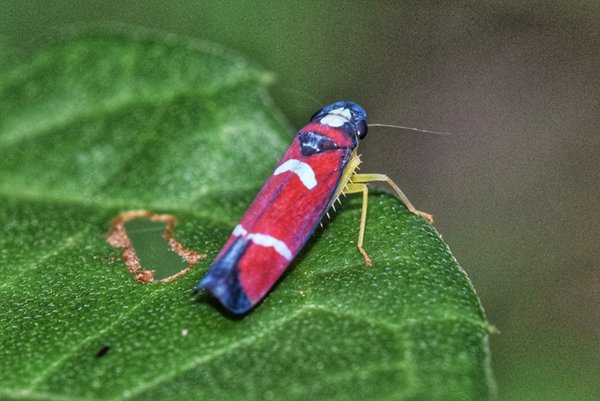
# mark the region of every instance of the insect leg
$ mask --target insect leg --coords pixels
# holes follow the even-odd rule
[[[366,223],[368,202],[368,186],[365,184],[348,183],[347,188],[343,192],[350,193],[355,193],[362,192],[363,199],[362,204],[361,217],[357,246],[359,250],[363,256],[365,260],[365,265],[368,267],[372,266],[372,262],[371,259],[366,252],[363,247],[364,235]]]
[[[392,188],[398,197],[405,205],[411,213],[422,217],[426,219],[430,225],[433,223],[433,216],[427,213],[417,210],[408,199],[407,197],[394,182],[387,176],[383,174],[354,174],[351,178],[354,183],[364,183],[376,181],[385,182]]]

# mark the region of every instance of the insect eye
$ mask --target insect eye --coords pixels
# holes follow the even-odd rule
[[[364,139],[366,135],[368,130],[368,126],[367,125],[366,120],[361,120],[356,123],[357,130],[357,134],[359,139],[360,140]]]

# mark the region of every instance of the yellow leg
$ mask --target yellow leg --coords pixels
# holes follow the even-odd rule
[[[375,181],[386,182],[394,191],[398,197],[405,205],[411,213],[422,217],[426,219],[430,225],[434,223],[433,216],[427,213],[417,210],[408,199],[406,196],[399,188],[390,178],[383,174],[355,174],[351,176],[351,182],[356,183],[366,183]]]
[[[366,252],[363,247],[364,235],[366,223],[368,202],[368,187],[366,184],[362,184],[348,183],[344,191],[346,193],[355,193],[362,192],[363,200],[362,204],[361,217],[357,246],[359,250],[363,256],[365,260],[365,264],[367,267],[371,267],[372,263],[371,259]]]

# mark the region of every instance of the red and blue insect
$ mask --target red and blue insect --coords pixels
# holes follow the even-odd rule
[[[315,113],[308,124],[300,130],[273,173],[266,182],[229,238],[206,274],[197,286],[197,290],[207,289],[232,313],[243,314],[261,301],[287,268],[340,195],[350,193],[363,193],[363,202],[357,246],[368,267],[373,263],[363,247],[368,197],[368,181],[386,181],[410,211],[424,217],[431,223],[431,216],[415,209],[393,181],[383,174],[357,174],[356,170],[361,161],[357,153],[358,142],[366,137],[368,128],[366,111],[356,103],[341,101],[327,106]]]

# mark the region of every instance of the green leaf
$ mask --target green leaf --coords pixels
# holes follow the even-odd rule
[[[8,400],[243,400],[288,399],[355,400],[485,400],[494,396],[487,342],[488,324],[469,280],[435,230],[422,219],[412,215],[392,196],[376,192],[370,195],[366,248],[375,263],[367,270],[355,245],[360,213],[360,199],[348,197],[338,213],[310,241],[279,284],[256,309],[240,320],[223,315],[213,303],[192,299],[191,292],[291,140],[292,135],[265,93],[270,75],[236,55],[214,45],[140,32],[102,32],[65,35],[39,48],[30,60],[0,77],[0,267],[4,277],[0,285],[0,398]],[[111,221],[119,212],[142,208],[175,215],[178,224],[173,234],[186,248],[209,254],[189,274],[169,284],[137,283],[120,260],[121,254],[105,242]]]

